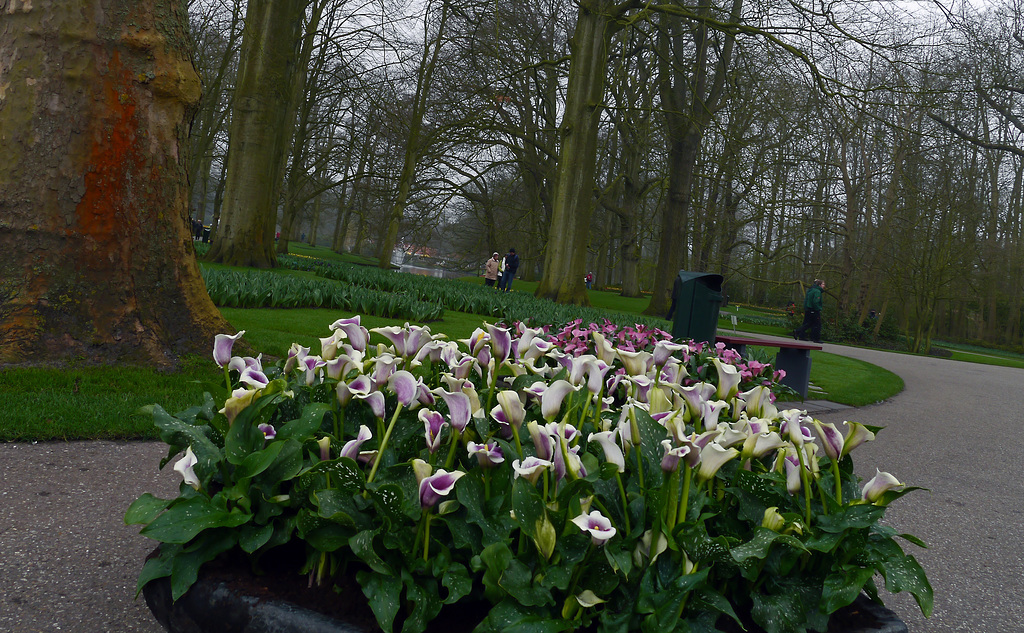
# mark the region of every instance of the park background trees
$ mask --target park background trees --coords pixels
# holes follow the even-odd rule
[[[516,247],[522,259],[519,277],[539,281],[538,293],[564,302],[586,303],[583,274],[594,271],[599,286],[651,297],[648,313],[663,314],[675,271],[685,269],[722,273],[730,300],[779,305],[799,299],[810,278],[829,278],[829,315],[845,324],[894,325],[923,350],[934,336],[1020,346],[1024,298],[1022,241],[1024,134],[1020,0],[944,5],[910,14],[905,3],[851,2],[815,8],[779,0],[614,1],[608,0],[191,0],[172,6],[188,7],[190,55],[201,77],[202,97],[193,116],[184,166],[191,213],[213,229],[212,261],[270,267],[294,239],[367,256],[386,266],[409,259],[474,273],[491,252]]]

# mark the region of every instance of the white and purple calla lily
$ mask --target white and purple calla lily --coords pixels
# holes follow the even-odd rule
[[[801,490],[802,486],[800,471],[800,463],[799,458],[795,452],[796,449],[789,448],[786,452],[783,462],[784,463],[787,486],[787,490],[791,495],[795,495]]]
[[[436,389],[431,392],[441,397],[447,405],[449,413],[449,421],[453,427],[460,433],[464,432],[472,416],[472,404],[470,398],[467,394],[461,392],[452,392],[441,389]]]
[[[876,468],[876,475],[863,486],[862,493],[862,499],[871,503],[876,504],[881,500],[885,492],[891,489],[906,485],[899,481],[891,474],[880,470]]]
[[[260,432],[264,435],[265,440],[273,440],[276,436],[276,430],[274,426],[268,423],[260,423],[257,427]]]
[[[591,334],[595,344],[595,353],[598,359],[604,361],[607,365],[612,365],[617,356],[615,349],[607,340],[604,334],[594,330]]]
[[[715,395],[717,388],[713,383],[703,382],[698,382],[693,385],[680,387],[679,390],[685,402],[690,415],[695,418],[702,416],[702,403],[710,399]]]
[[[721,400],[706,400],[701,403],[701,413],[700,418],[703,424],[703,428],[707,430],[713,429],[718,426],[718,420],[722,411],[728,408],[728,402]]]
[[[606,461],[615,465],[619,473],[625,472],[625,458],[622,449],[619,445],[617,440],[618,434],[616,431],[602,431],[590,434],[588,442],[595,442],[600,445],[604,453]]]
[[[321,461],[330,461],[330,454],[331,436],[325,436],[317,441]]]
[[[597,546],[602,546],[611,538],[616,534],[616,529],[611,525],[611,521],[600,513],[600,511],[595,510],[587,514],[582,514],[571,520],[581,531],[589,533],[593,544]]]
[[[576,389],[572,384],[565,380],[557,380],[549,386],[544,392],[541,398],[541,408],[544,419],[550,422],[555,419],[558,415],[565,397]]]
[[[254,389],[238,388],[233,391],[231,397],[226,400],[224,408],[218,411],[226,416],[230,426],[241,411],[248,407],[258,392],[259,391]]]
[[[218,367],[223,368],[229,363],[232,357],[231,351],[235,341],[244,335],[245,331],[243,330],[233,335],[219,334],[215,336],[213,352],[213,357]]]
[[[460,471],[448,472],[442,468],[437,470],[434,474],[425,477],[420,481],[419,488],[419,493],[420,503],[422,508],[430,508],[436,505],[453,490],[456,482],[467,473]]]
[[[787,446],[787,442],[775,431],[770,431],[749,436],[744,443],[743,450],[744,454],[754,458],[760,458],[772,451],[780,449]]]
[[[378,355],[373,361],[374,367],[370,374],[370,377],[378,388],[387,383],[392,374],[396,371],[401,359],[387,352]]]
[[[700,450],[700,461],[697,476],[700,481],[706,481],[714,477],[720,468],[729,461],[739,455],[739,451],[734,448],[725,448],[715,442],[710,442]]]
[[[197,490],[200,488],[200,482],[194,471],[194,467],[198,462],[197,458],[194,454],[190,445],[186,451],[185,455],[179,460],[175,464],[173,468],[175,472],[182,476],[183,482]]]
[[[534,456],[529,456],[522,460],[514,460],[512,464],[515,478],[521,477],[535,484],[543,472],[553,466],[553,462]]]
[[[418,416],[419,420],[424,424],[426,444],[430,453],[434,453],[441,447],[441,433],[447,422],[441,413],[425,408],[419,411]]]
[[[803,423],[810,420],[805,411],[796,409],[792,409],[781,412],[784,420],[780,426],[780,435],[786,438],[794,445],[801,448],[805,442],[813,441],[814,437],[809,430],[803,426]]]
[[[654,366],[658,368],[664,367],[677,351],[688,350],[688,346],[684,344],[675,343],[670,340],[662,340],[655,343],[652,359]]]
[[[738,393],[737,396],[744,403],[742,408],[750,418],[775,418],[778,414],[777,409],[771,401],[771,390],[764,386],[758,385],[747,391]]]
[[[355,460],[359,457],[361,446],[367,441],[372,438],[372,434],[369,428],[365,425],[361,425],[356,438],[348,441],[344,444],[339,457],[346,457]]]
[[[712,361],[716,369],[718,376],[717,397],[721,400],[728,400],[735,396],[738,392],[738,387],[742,377],[739,371],[734,365],[722,362],[717,358],[713,358]]]
[[[479,444],[471,441],[467,443],[467,450],[470,456],[476,456],[479,465],[483,468],[493,468],[504,462],[504,457],[500,447],[496,442],[481,443]]]
[[[621,349],[617,349],[616,353],[628,375],[635,376],[646,375],[654,356],[649,352],[644,351],[632,352]]]
[[[357,315],[351,318],[340,319],[334,322],[329,329],[343,331],[348,340],[350,345],[355,349],[361,352],[365,352],[369,337],[368,331],[360,325],[360,316]]]
[[[675,445],[671,439],[666,438],[661,442],[664,452],[661,463],[661,467],[664,472],[672,472],[678,469],[680,461],[691,467],[698,465],[700,457],[695,446],[690,443],[686,443],[681,445]]]
[[[839,460],[842,455],[844,444],[844,438],[840,431],[831,423],[823,423],[816,419],[811,421],[816,430],[821,442],[823,450],[830,460],[835,461]]]
[[[241,371],[239,378],[239,382],[248,386],[254,389],[261,389],[266,388],[269,383],[268,377],[261,371],[248,367]]]
[[[844,442],[841,454],[843,456],[848,454],[857,447],[866,442],[874,440],[875,434],[862,424],[854,422],[844,421],[844,424],[849,427],[849,431]]]
[[[301,346],[297,343],[293,343],[290,347],[288,353],[287,358],[283,372],[286,374],[290,374],[293,369],[297,366],[300,360],[309,354],[310,348]]]
[[[549,460],[553,459],[555,450],[555,440],[552,436],[547,427],[541,427],[536,421],[532,420],[526,424],[533,443],[536,456],[544,460]]]
[[[497,394],[496,398],[507,423],[519,430],[525,418],[525,408],[521,399],[516,391],[508,390],[503,390]]]
[[[404,407],[409,407],[418,401],[420,380],[407,371],[403,370],[399,370],[390,375],[387,382],[389,390],[397,397],[399,403]]]
[[[495,363],[500,364],[509,359],[512,348],[512,337],[510,331],[506,328],[496,326],[488,323],[484,325],[488,331],[489,343]]]

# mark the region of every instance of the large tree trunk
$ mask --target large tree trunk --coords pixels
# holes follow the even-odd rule
[[[96,362],[140,361],[168,364],[181,352],[207,352],[216,333],[230,330],[210,300],[196,265],[189,226],[186,163],[188,124],[200,94],[200,83],[185,49],[185,3],[118,0],[98,4],[79,0],[4,1],[0,34],[0,253],[0,363],[55,362],[74,357]]]
[[[597,138],[603,101],[609,50],[613,28],[611,21],[614,3],[609,0],[584,0],[580,5],[576,26],[571,45],[572,54],[561,133],[562,137],[550,226],[545,254],[543,274],[535,296],[552,299],[557,302],[590,305],[584,282],[588,236],[595,200],[594,196]]]
[[[233,265],[267,268],[276,266],[274,236],[284,164],[294,125],[293,85],[298,45],[306,0],[249,0],[246,15],[240,65],[229,135],[224,204],[216,234],[207,258],[211,261]]]

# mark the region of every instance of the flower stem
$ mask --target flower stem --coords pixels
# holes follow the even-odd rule
[[[425,522],[424,533],[424,540],[423,557],[424,563],[428,561],[429,550],[431,513],[428,511],[424,511],[424,518]]]
[[[385,449],[398,417],[403,408],[402,404],[399,402],[382,440],[369,475],[368,474],[367,483],[372,482],[378,469],[383,457]]]
[[[839,470],[838,461],[833,459],[831,462],[831,467],[834,478],[835,498],[838,504],[842,506],[842,484]]]
[[[626,535],[631,534],[629,511],[627,497],[620,473],[616,473],[616,479],[618,486],[623,507],[623,511],[626,528]]]
[[[683,488],[679,503],[678,513],[676,519],[676,524],[685,522],[688,509],[688,500],[690,487],[692,476],[692,467],[685,463],[683,465]]]

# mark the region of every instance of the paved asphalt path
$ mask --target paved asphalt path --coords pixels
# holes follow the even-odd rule
[[[859,473],[867,479],[878,466],[906,483],[931,489],[908,494],[890,508],[886,520],[898,530],[922,537],[931,547],[925,550],[906,544],[924,566],[935,589],[935,612],[925,620],[909,595],[888,596],[886,602],[908,625],[911,633],[1019,633],[1024,631],[1024,422],[1024,371],[826,345],[824,350],[859,358],[894,371],[906,381],[906,390],[886,403],[818,415],[825,422],[849,420],[887,427],[875,441],[858,448],[854,455]],[[151,542],[138,535],[135,527],[122,525],[123,511],[142,491],[169,498],[177,491],[178,476],[169,468],[156,470],[165,448],[157,442],[95,442],[0,444],[3,482],[0,486],[0,633],[70,632],[99,633],[128,631],[161,632],[142,600],[133,598],[137,575]]]

